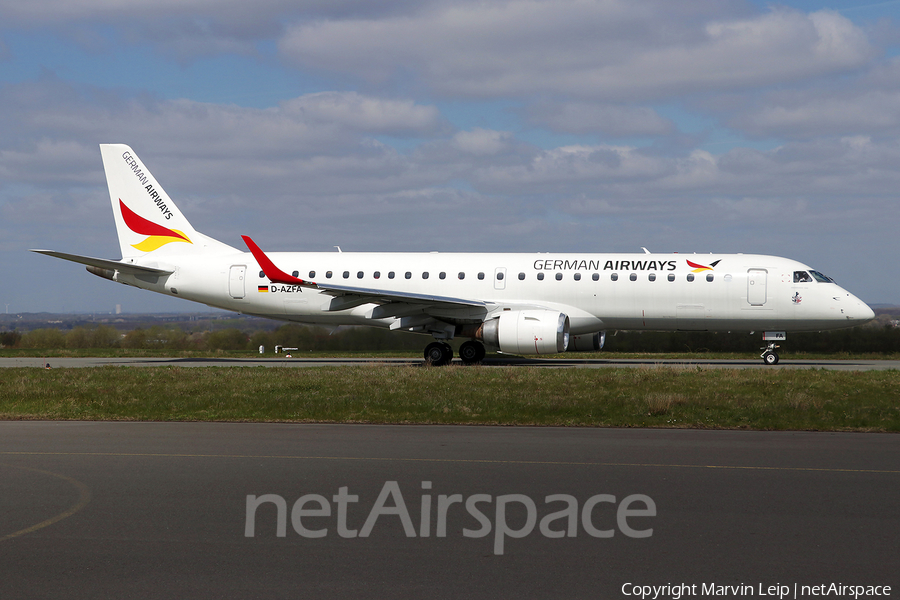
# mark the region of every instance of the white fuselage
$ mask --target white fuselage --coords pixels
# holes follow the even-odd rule
[[[172,265],[154,262],[147,265],[173,268],[175,273],[160,278],[119,275],[118,281],[232,311],[303,323],[363,325],[397,328],[404,315],[408,320],[422,314],[456,325],[479,323],[505,310],[544,308],[568,314],[572,335],[585,334],[602,330],[815,331],[849,327],[873,319],[869,306],[831,281],[798,280],[796,273],[811,270],[795,260],[763,255],[631,254],[542,254],[406,253],[272,253],[268,255],[278,267],[305,280],[351,287],[484,301],[484,306],[432,309],[410,306],[409,314],[378,319],[375,302],[340,308],[333,297],[314,288],[270,283],[250,253],[172,257]]]

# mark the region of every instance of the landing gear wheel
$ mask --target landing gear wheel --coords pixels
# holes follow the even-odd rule
[[[467,365],[479,364],[484,358],[486,354],[485,347],[480,343],[472,340],[462,343],[459,349],[459,356],[463,363]]]
[[[778,336],[778,339],[784,340],[784,332],[780,333],[768,333],[764,335],[764,341],[768,341],[766,347],[762,348],[764,351],[761,356],[765,364],[771,366],[778,364],[779,360],[779,356],[776,350],[779,346],[774,342],[772,337],[767,337],[773,335]]]
[[[426,363],[433,366],[442,366],[448,364],[452,361],[453,355],[452,349],[448,344],[441,342],[432,342],[425,348],[424,355]]]

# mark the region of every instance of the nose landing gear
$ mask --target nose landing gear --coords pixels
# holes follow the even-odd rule
[[[774,365],[778,364],[779,360],[779,356],[775,349],[779,347],[773,343],[767,344],[767,346],[761,356],[766,365]]]
[[[780,359],[776,349],[780,347],[776,343],[776,341],[784,341],[786,338],[786,332],[764,332],[762,341],[767,342],[767,346],[761,349],[765,351],[760,355],[765,364],[770,366],[777,365]]]

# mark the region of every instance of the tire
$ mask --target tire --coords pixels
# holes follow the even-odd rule
[[[440,342],[431,342],[425,349],[424,354],[426,365],[441,366],[448,364],[452,359],[452,350],[448,344]]]
[[[774,352],[766,352],[763,356],[764,364],[772,366],[778,364],[779,360],[778,354]]]
[[[471,340],[462,344],[459,349],[459,356],[463,363],[467,365],[479,364],[484,358],[486,353],[484,347],[481,343]]]

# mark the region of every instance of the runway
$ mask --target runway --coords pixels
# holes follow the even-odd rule
[[[698,597],[707,584],[752,587],[755,596],[773,586],[835,584],[892,587],[891,596],[898,595],[900,543],[900,436],[877,434],[543,428],[200,423],[0,422],[0,598],[636,598],[642,586],[666,586],[693,588]],[[279,499],[283,500],[283,525],[278,524]]]
[[[615,358],[587,359],[500,357],[488,357],[481,366],[491,367],[592,368],[652,368],[657,367],[727,369],[816,369],[854,371],[893,370],[900,369],[900,360],[783,360],[776,366],[767,366],[761,360],[751,359],[728,360],[724,359],[619,359]],[[49,364],[51,368],[73,368],[107,366],[150,367],[170,366],[189,367],[275,367],[292,368],[378,364],[424,366],[424,360],[417,358],[305,358],[299,357],[221,358],[96,358],[92,357],[28,358],[1,357],[0,368],[21,367],[45,367]],[[462,364],[457,358],[453,364]]]

